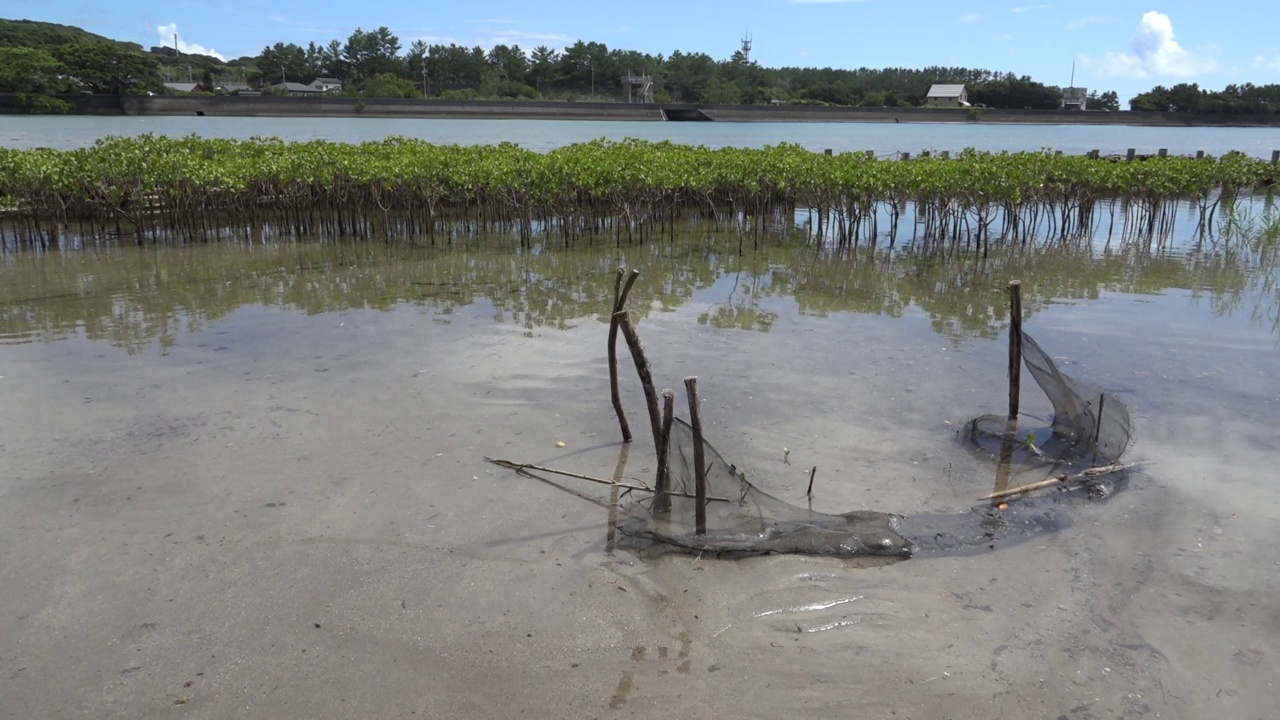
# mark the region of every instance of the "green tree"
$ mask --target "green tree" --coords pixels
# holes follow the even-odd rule
[[[1115,91],[1106,91],[1100,94],[1095,92],[1089,94],[1086,106],[1089,110],[1108,111],[1114,112],[1120,110],[1120,106],[1118,95]]]
[[[50,51],[43,49],[20,47],[2,47],[0,51],[0,92],[12,93],[49,94],[70,92],[74,91],[74,83],[65,77],[67,69]]]
[[[377,75],[367,80],[364,87],[364,95],[369,97],[386,98],[415,98],[421,95],[416,85],[412,82],[388,72]]]
[[[399,57],[401,46],[399,40],[385,25],[376,30],[367,32],[357,28],[342,47],[342,58],[348,67],[352,78],[358,81],[388,73],[403,76],[405,72],[405,65]]]
[[[529,63],[524,51],[517,45],[509,46],[498,44],[488,52],[487,60],[489,65],[502,70],[508,80],[522,83],[529,69]]]
[[[259,81],[268,84],[284,82],[308,82],[314,79],[307,58],[307,50],[293,43],[277,43],[273,46],[265,47],[258,57],[256,63]]]
[[[78,79],[84,87],[95,93],[118,94],[158,87],[157,64],[155,59],[137,50],[111,43],[93,42],[65,46],[58,49],[56,55],[66,68],[68,74]]]
[[[557,80],[559,61],[559,54],[546,46],[538,46],[532,53],[528,75],[531,82],[541,91],[544,84],[549,86]]]

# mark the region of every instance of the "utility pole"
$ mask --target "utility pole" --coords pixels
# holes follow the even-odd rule
[[[423,84],[423,94],[425,98],[428,95],[427,82],[427,69],[425,63],[425,57],[424,61],[421,67],[422,78]]]

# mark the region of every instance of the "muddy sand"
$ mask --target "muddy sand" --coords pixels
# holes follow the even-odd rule
[[[1280,638],[1277,486],[1262,476],[1274,463],[1276,407],[1273,350],[1256,343],[1210,346],[1175,333],[1145,351],[1140,373],[1114,341],[1141,331],[1147,309],[1109,310],[1110,337],[1091,334],[1045,313],[1036,329],[1041,342],[1097,361],[1085,370],[1130,390],[1139,437],[1130,457],[1148,463],[1122,495],[1078,513],[1073,529],[994,553],[882,563],[780,556],[729,561],[680,556],[645,558],[606,543],[606,514],[595,506],[482,462],[489,455],[608,475],[620,448],[604,376],[604,325],[586,318],[567,330],[492,324],[493,309],[484,300],[445,317],[414,308],[310,315],[249,305],[212,324],[176,331],[166,351],[153,344],[134,354],[84,338],[0,346],[0,715],[17,718],[707,717],[1031,719],[1270,718],[1280,703],[1274,670]],[[709,439],[781,498],[801,498],[809,465],[819,465],[815,510],[961,510],[990,489],[991,471],[953,440],[955,423],[1002,407],[1004,347],[996,340],[956,346],[933,332],[926,316],[789,316],[766,333],[716,330],[697,322],[698,302],[639,323],[662,386],[699,374]],[[626,474],[648,478],[652,452],[640,435]],[[624,372],[633,427],[645,427],[638,387]]]

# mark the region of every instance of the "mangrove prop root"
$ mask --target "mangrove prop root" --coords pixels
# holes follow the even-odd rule
[[[980,498],[984,500],[1005,498],[1060,484],[1072,480],[1081,478],[1094,477],[1124,470],[1134,467],[1135,463],[1123,464],[1116,463],[1088,469],[1074,474],[1065,474],[1051,477],[1044,480],[989,494]]]
[[[695,472],[695,535],[706,535],[706,473],[704,444],[700,420],[698,396],[696,386],[697,380],[696,375],[684,378],[690,415],[690,425],[693,433]]]

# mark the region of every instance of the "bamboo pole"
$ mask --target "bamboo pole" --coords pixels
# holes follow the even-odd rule
[[[651,421],[651,430],[656,452],[660,451],[661,420],[659,413],[657,395],[653,382],[649,365],[639,338],[625,310],[618,312],[614,315],[627,342],[642,385]]]
[[[619,421],[624,444],[632,441],[632,434],[622,405],[618,380],[616,342],[618,331],[618,322],[617,315],[624,307],[629,293],[640,271],[633,270],[624,287],[623,280],[626,269],[620,266],[617,271],[613,304],[608,339],[608,360],[612,403]]]
[[[695,535],[706,535],[706,504],[707,500],[706,483],[706,474],[703,441],[698,405],[697,386],[697,380],[696,376],[685,377],[684,381],[686,389],[690,415],[690,424],[693,432],[694,446],[695,476]]]
[[[670,436],[674,415],[674,391],[665,388],[662,392],[663,402],[663,414],[660,438],[654,496],[653,513],[668,513],[670,509],[670,498],[668,494],[670,483],[670,468],[669,464]]]

